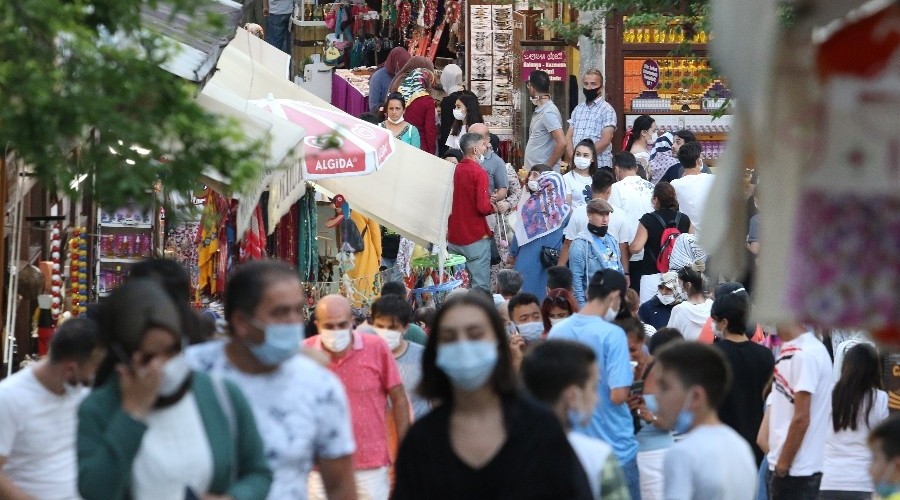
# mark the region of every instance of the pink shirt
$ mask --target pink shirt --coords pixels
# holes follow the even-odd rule
[[[358,448],[353,456],[354,468],[358,470],[377,468],[390,465],[386,427],[388,392],[393,388],[402,384],[398,368],[391,352],[384,341],[376,336],[353,332],[353,341],[351,346],[341,358],[331,360],[329,367],[343,383],[348,397],[354,436]],[[304,344],[309,347],[324,351],[319,337],[315,336],[305,340]]]

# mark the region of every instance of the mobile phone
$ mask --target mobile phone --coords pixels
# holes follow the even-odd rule
[[[188,487],[186,487],[184,500],[200,500],[200,497],[196,494],[192,488]]]
[[[120,362],[124,364],[130,368],[132,368],[132,360],[126,354],[120,343],[116,342],[111,345],[111,349],[116,356]]]
[[[634,382],[630,389],[630,394],[632,395],[636,395],[640,396],[643,394],[644,386],[644,382],[645,381],[642,380]]]

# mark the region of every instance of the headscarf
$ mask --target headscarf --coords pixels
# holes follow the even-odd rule
[[[101,332],[108,345],[118,345],[126,356],[130,356],[139,349],[145,333],[152,327],[158,327],[170,332],[179,340],[183,332],[180,314],[174,302],[157,282],[149,278],[130,279],[123,285],[115,290],[102,306],[101,319]]]
[[[567,219],[571,211],[571,207],[565,201],[565,190],[563,177],[558,173],[551,171],[542,173],[538,179],[539,191],[521,199],[517,210],[518,214],[514,228],[515,237],[520,247],[560,228]]]
[[[410,60],[411,56],[407,49],[403,47],[396,47],[392,49],[384,63],[384,67],[387,73],[393,78],[406,64]]]
[[[434,66],[430,59],[420,56],[416,56],[410,58],[402,68],[394,76],[389,88],[389,92],[395,92],[399,91],[400,86],[413,71],[417,69],[427,70],[429,77],[425,85],[427,89],[430,89],[433,79]]]
[[[426,84],[428,79],[425,69],[414,69],[402,82],[398,89],[405,99],[407,106],[419,97],[429,95]]]
[[[671,166],[680,162],[673,155],[672,146],[674,142],[674,137],[671,132],[667,132],[658,137],[649,158],[649,168],[650,180],[654,185],[659,182]]]
[[[673,245],[669,263],[669,271],[678,271],[687,266],[695,271],[703,273],[705,270],[705,265],[708,255],[698,244],[696,235],[688,233],[682,233],[676,239]]]
[[[463,75],[462,70],[457,64],[448,64],[443,70],[440,79],[443,89],[448,95],[458,91],[463,90]]]

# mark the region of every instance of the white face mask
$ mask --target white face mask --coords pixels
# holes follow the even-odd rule
[[[589,168],[591,161],[589,158],[579,157],[575,157],[573,161],[576,168],[583,170]]]
[[[465,117],[465,113],[461,110],[455,108],[453,111],[453,115],[456,120],[463,121]]]
[[[539,184],[537,180],[530,180],[527,185],[528,188],[531,192],[535,192],[539,191]]]
[[[478,154],[477,160],[479,163],[483,163],[484,162],[486,158],[484,154],[480,154],[479,156]]]
[[[350,342],[351,334],[349,329],[338,330],[320,329],[319,332],[321,342],[328,351],[336,353],[345,351]]]
[[[374,328],[378,336],[382,338],[387,344],[390,349],[393,350],[400,346],[402,339],[402,332],[395,330],[388,329],[382,328]]]
[[[651,145],[655,144],[658,138],[658,134],[659,133],[655,132],[651,134],[650,133],[650,137],[648,141],[648,144]]]
[[[549,318],[549,321],[551,325],[555,325],[564,320],[568,318]]]
[[[387,120],[389,122],[396,125],[397,124],[404,122],[404,118],[402,114],[399,119],[395,120],[388,117]]]
[[[181,387],[190,374],[190,368],[183,353],[180,353],[167,361],[163,367],[161,382],[158,391],[158,395],[162,397],[168,397],[174,395]]]
[[[725,331],[720,329],[717,327],[717,323],[713,323],[714,336],[717,338],[724,338],[725,334]]]
[[[608,322],[611,322],[615,320],[619,312],[619,309],[613,309],[610,307],[605,314],[604,313],[603,319]]]
[[[657,296],[660,302],[664,305],[670,305],[675,302],[676,298],[675,298],[674,294],[665,295],[659,292],[657,292]]]

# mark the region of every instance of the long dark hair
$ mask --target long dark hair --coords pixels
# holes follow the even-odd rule
[[[516,386],[509,350],[507,346],[506,329],[503,321],[493,303],[476,294],[466,294],[447,300],[439,309],[433,321],[431,331],[423,354],[422,365],[422,379],[417,391],[425,398],[444,404],[453,404],[453,394],[451,382],[445,373],[436,366],[437,349],[441,326],[448,312],[458,307],[469,306],[479,309],[487,316],[490,328],[498,344],[498,359],[489,383],[495,392],[502,397],[514,394]]]
[[[882,388],[879,364],[878,353],[872,345],[865,343],[861,343],[849,349],[846,353],[842,366],[841,377],[834,387],[832,397],[832,421],[835,432],[847,429],[856,431],[860,413],[865,405],[865,418],[867,422],[874,404],[874,390]]]
[[[648,115],[641,115],[637,118],[636,118],[631,131],[631,134],[624,149],[624,151],[630,152],[633,145],[637,137],[640,137],[642,132],[650,129],[655,121],[655,119]]]
[[[578,143],[575,147],[576,150],[579,147],[584,146],[588,148],[591,152],[591,162],[588,171],[592,178],[596,172],[598,168],[597,163],[597,159],[596,148],[593,140],[589,139],[584,139]],[[574,156],[574,149],[573,154]],[[574,157],[573,160],[574,163]]]
[[[480,110],[480,106],[477,98],[474,94],[468,93],[463,93],[457,96],[457,100],[462,102],[466,108],[465,125],[469,127],[474,124],[484,122],[483,117]],[[464,122],[460,120],[454,120],[450,133],[452,135],[459,135]]]
[[[654,189],[653,196],[658,202],[658,210],[668,209],[678,211],[679,209],[679,205],[676,192],[673,186],[669,182],[662,181],[657,184]]]
[[[400,102],[404,112],[406,108],[406,102],[402,94],[398,92],[394,92],[388,94],[381,108],[383,111],[380,112],[380,121],[385,121],[388,115],[387,114],[388,106],[390,101],[395,100]]]

